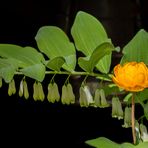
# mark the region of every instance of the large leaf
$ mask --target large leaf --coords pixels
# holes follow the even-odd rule
[[[123,63],[132,61],[143,62],[146,64],[148,64],[148,51],[147,53],[148,49],[148,34],[145,30],[141,29],[134,37],[123,49],[123,56],[121,60],[122,65]]]
[[[4,82],[9,83],[12,79],[14,75],[16,70],[17,70],[18,66],[18,61],[17,61],[13,59],[1,59],[0,57],[0,77],[1,77],[6,81]]]
[[[80,57],[78,61],[79,66],[84,70],[88,72],[92,72],[95,66],[97,65],[101,58],[102,58],[106,55],[111,53],[114,48],[112,44],[105,42],[107,43],[104,43],[98,46],[93,52],[90,57],[89,59],[89,57],[85,58]]]
[[[48,61],[48,63],[46,65],[47,67],[55,71],[60,71],[60,69],[65,62],[65,59],[62,57],[56,57]]]
[[[108,38],[104,28],[100,22],[93,16],[85,12],[79,11],[76,16],[74,23],[71,30],[72,35],[77,49],[78,50],[84,53],[85,56],[91,56],[91,55],[96,48],[101,44],[105,42],[111,42],[109,38]],[[110,69],[111,61],[111,54],[103,57],[96,66],[99,71],[103,73],[108,73]]]
[[[64,57],[66,62],[62,67],[69,71],[73,71],[75,69],[76,61],[76,56],[75,49],[73,43],[71,43],[66,35],[60,28],[53,26],[43,26],[45,27],[41,27],[37,33],[36,37],[34,38],[36,39],[39,50],[46,54],[50,60],[51,59],[52,59],[59,56]]]
[[[141,143],[140,143],[136,146],[134,147],[139,148],[148,148],[148,142],[143,142]]]
[[[25,75],[29,77],[37,80],[38,81],[42,82],[45,76],[45,66],[41,63],[39,64],[35,64],[27,67],[23,69],[21,69],[21,72]]]
[[[108,41],[108,38],[106,33],[101,23],[93,16],[85,12],[79,11],[76,16],[74,23],[72,27],[71,32],[73,38],[77,49],[78,50],[82,52],[87,56],[91,55],[93,51],[96,47],[104,42]]]
[[[43,55],[42,57],[41,53],[37,52],[38,51],[31,47],[22,47],[17,45],[9,44],[0,44],[0,56],[6,58],[14,58],[14,59],[19,61],[21,67],[22,67],[31,66],[29,65],[40,63],[43,59]]]
[[[118,144],[104,137],[100,137],[95,139],[89,140],[88,139],[85,143],[96,148],[147,148],[148,146],[148,142],[142,142],[137,145],[134,145],[130,143],[124,142],[126,143]]]
[[[104,137],[100,137],[98,138],[86,141],[85,143],[91,146],[98,148],[120,148],[120,145]]]

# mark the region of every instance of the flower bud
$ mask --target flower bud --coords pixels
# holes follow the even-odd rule
[[[70,104],[68,97],[67,90],[67,89],[66,85],[63,85],[62,87],[62,91],[61,102],[64,104]]]
[[[121,126],[127,128],[131,127],[132,122],[131,119],[131,109],[132,111],[131,107],[125,107],[124,118],[124,125]]]
[[[53,89],[54,97],[57,102],[60,100],[60,96],[57,84],[55,83],[53,83]]]
[[[108,107],[109,105],[106,99],[104,90],[102,89],[100,89],[100,93],[101,101],[101,106],[99,107],[105,108],[103,107]]]
[[[140,128],[141,136],[142,141],[144,142],[148,141],[148,135],[147,128],[144,124],[140,124]]]
[[[22,97],[23,95],[23,79],[20,83],[19,92],[19,96]]]
[[[75,103],[75,95],[74,95],[72,87],[70,83],[68,83],[67,86],[67,91],[70,102],[71,103],[73,103],[71,104]]]
[[[100,107],[101,105],[101,101],[100,90],[98,89],[96,89],[94,97],[94,102],[97,107]]]
[[[54,103],[55,101],[53,91],[53,87],[52,83],[49,83],[48,86],[48,92],[47,97],[48,101]]]
[[[113,118],[117,118],[120,119],[118,120],[123,119],[123,112],[121,103],[118,97],[113,97],[112,100],[112,116]]]
[[[35,82],[33,85],[33,97],[36,102],[38,99],[39,93],[38,88],[38,84]]]
[[[29,97],[28,87],[26,81],[24,79],[23,82],[24,94],[25,99],[28,99]]]
[[[38,96],[39,100],[43,101],[45,97],[42,85],[39,81],[37,85],[38,85]]]
[[[8,89],[8,95],[11,96],[11,95],[16,93],[16,91],[15,82],[13,78],[12,80],[9,84]]]
[[[0,89],[2,86],[2,77],[0,77]]]

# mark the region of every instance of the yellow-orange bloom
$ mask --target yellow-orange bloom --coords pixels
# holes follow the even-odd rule
[[[122,66],[119,64],[115,66],[114,71],[114,75],[112,79],[113,81],[117,86],[122,88],[128,91],[135,92],[141,91],[145,89],[146,88],[148,88],[148,69],[146,65],[142,62],[136,63],[138,62],[129,62],[127,63]]]

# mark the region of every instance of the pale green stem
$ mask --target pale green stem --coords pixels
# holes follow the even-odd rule
[[[75,71],[71,72],[65,71],[46,71],[45,74],[57,74],[70,75],[85,75],[98,77],[96,76],[103,76],[101,74],[95,73],[91,72],[93,73],[85,72],[81,72]],[[15,72],[16,75],[23,75],[23,73],[21,72]]]

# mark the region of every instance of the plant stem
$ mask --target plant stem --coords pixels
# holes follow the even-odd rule
[[[133,139],[133,143],[136,144],[136,137],[135,124],[135,103],[134,98],[134,94],[133,92],[132,99],[132,116],[131,114],[132,122],[132,133]]]
[[[98,77],[103,75],[101,74],[100,74],[92,72],[93,73],[86,72],[72,71],[73,72],[63,71],[46,71],[45,74],[53,74],[57,75],[55,74],[69,75],[82,75],[95,76],[97,77],[98,75]],[[22,72],[18,71],[14,73],[17,75],[24,75]],[[105,76],[109,78],[109,76],[107,75]]]

